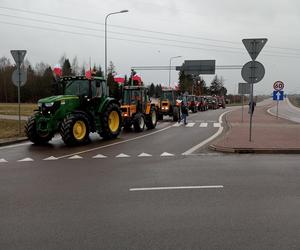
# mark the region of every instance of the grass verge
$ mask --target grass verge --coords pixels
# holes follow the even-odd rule
[[[11,120],[7,120],[1,119],[0,122],[0,139],[16,137],[23,137],[25,136],[24,129],[25,121],[21,121],[21,134],[19,134],[19,121]]]

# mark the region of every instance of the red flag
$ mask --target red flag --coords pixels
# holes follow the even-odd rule
[[[55,65],[53,69],[54,74],[58,77],[61,77],[62,75],[62,69],[60,65]]]
[[[92,74],[91,70],[89,70],[85,72],[85,76],[87,79],[91,79],[92,75]]]
[[[114,81],[120,84],[123,84],[125,81],[125,75],[123,74],[119,74],[114,76]]]
[[[139,85],[141,84],[142,80],[139,74],[135,74],[132,78],[133,81],[137,81]]]

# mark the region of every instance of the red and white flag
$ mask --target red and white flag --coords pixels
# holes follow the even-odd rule
[[[125,81],[125,74],[118,74],[114,76],[114,80],[116,83],[123,84]]]
[[[62,70],[61,66],[57,64],[57,65],[54,66],[53,71],[56,77],[61,77],[62,75]]]
[[[91,70],[89,70],[85,72],[85,76],[87,79],[91,79],[92,75],[92,74]]]
[[[142,80],[140,75],[139,74],[135,74],[132,78],[133,81],[137,81],[139,85],[141,84]]]

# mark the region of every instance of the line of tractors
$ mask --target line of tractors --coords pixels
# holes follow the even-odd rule
[[[176,101],[179,97],[177,92],[173,89],[163,89],[161,98],[155,103],[150,100],[147,88],[142,86],[125,86],[123,89],[121,102],[109,96],[107,86],[104,78],[98,77],[72,76],[72,77],[60,77],[55,84],[56,92],[60,94],[38,100],[38,108],[25,125],[25,132],[30,141],[36,144],[44,144],[49,142],[53,138],[56,133],[60,133],[62,139],[66,145],[71,146],[89,143],[89,134],[95,132],[105,139],[112,139],[117,137],[120,133],[122,127],[126,130],[131,130],[132,128],[137,132],[142,132],[147,126],[147,129],[155,129],[158,120],[162,120],[164,115],[172,117],[174,122],[180,120],[180,103]],[[216,108],[221,104],[225,106],[224,100],[213,97],[199,97],[187,95],[185,100],[192,112],[203,111],[209,108]]]

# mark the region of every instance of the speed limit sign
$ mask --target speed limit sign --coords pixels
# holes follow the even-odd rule
[[[281,81],[276,81],[273,85],[274,90],[279,91],[281,91],[284,87],[284,83]]]

